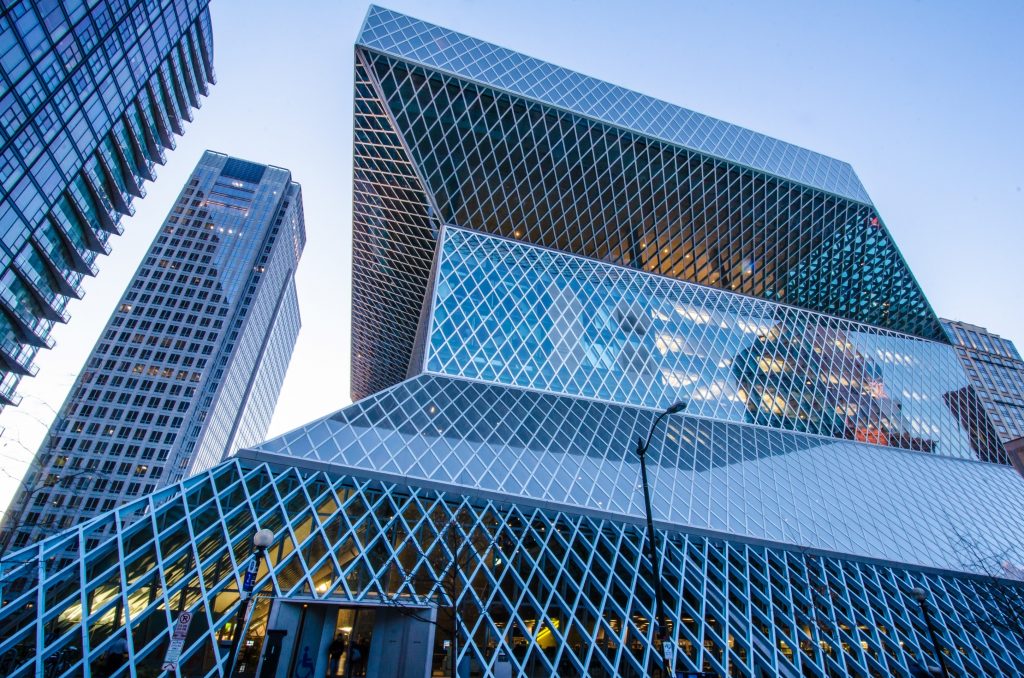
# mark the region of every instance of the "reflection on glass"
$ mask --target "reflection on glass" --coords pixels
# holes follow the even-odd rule
[[[691,401],[690,414],[912,450],[989,461],[1002,461],[1003,455],[976,398],[968,395],[966,378],[950,346],[770,302],[758,300],[448,226],[443,247],[427,359],[428,371],[660,410],[680,398]]]

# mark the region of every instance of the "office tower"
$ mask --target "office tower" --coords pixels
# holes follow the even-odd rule
[[[26,646],[36,654],[13,669],[25,672],[65,653],[69,670],[95,660],[128,627],[129,663],[137,673],[160,669],[172,624],[195,613],[175,668],[188,675],[208,675],[231,662],[235,631],[243,636],[237,674],[283,676],[296,666],[323,666],[335,632],[362,645],[377,676],[449,674],[453,652],[463,676],[649,676],[658,673],[662,627],[677,669],[733,676],[908,676],[913,662],[936,663],[928,621],[952,675],[1019,675],[1024,669],[1021,634],[1010,616],[1021,594],[1014,577],[1024,559],[1024,482],[1012,468],[939,323],[853,170],[844,163],[388,10],[371,8],[355,48],[353,347],[353,405],[239,454],[214,468],[20,552],[8,575],[30,583],[0,611],[0,661]],[[658,559],[648,558],[636,447],[657,422],[647,458]],[[81,556],[62,568],[45,564],[48,552],[78,547]],[[245,580],[257,596],[241,628],[235,622]],[[666,624],[656,624],[656,581],[663,582]],[[272,532],[266,552],[254,552],[257,528]],[[680,400],[689,404],[683,414],[658,415]],[[261,564],[255,577],[242,577],[255,554]],[[925,609],[910,595],[917,586],[926,594]]]
[[[53,424],[6,516],[3,537],[19,547],[210,467],[242,447],[260,442],[266,434],[300,326],[294,275],[305,241],[301,190],[288,171],[207,151],[190,177],[127,288]]]
[[[145,195],[144,183],[155,179],[154,165],[165,163],[165,150],[171,148],[214,81],[213,42],[207,0],[174,0],[170,2],[53,0],[43,1],[16,0],[5,4],[0,20],[0,181],[3,187],[0,203],[0,407],[20,402],[16,387],[21,377],[37,373],[33,360],[38,348],[53,346],[50,334],[54,322],[68,322],[68,300],[82,297],[81,278],[97,274],[97,255],[110,253],[110,236],[121,233],[120,216],[133,214],[132,201]]]
[[[943,319],[942,323],[976,393],[1003,443],[1024,437],[1024,362],[1013,343],[978,326],[963,322]]]

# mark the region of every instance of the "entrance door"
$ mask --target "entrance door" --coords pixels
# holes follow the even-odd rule
[[[376,612],[374,608],[342,608],[338,611],[334,637],[328,649],[328,678],[358,678],[366,675]]]
[[[275,644],[265,643],[265,648],[273,650],[274,657],[263,654],[260,678],[420,678],[429,677],[436,611],[432,608],[405,609],[392,606],[335,604],[315,601],[277,600],[272,607],[266,633],[275,637]]]

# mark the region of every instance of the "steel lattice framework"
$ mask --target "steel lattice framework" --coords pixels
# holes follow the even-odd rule
[[[437,608],[442,635],[458,633],[458,658],[474,675],[493,676],[499,657],[507,655],[516,676],[646,676],[659,664],[653,640],[654,568],[646,556],[637,462],[629,450],[666,405],[686,398],[690,409],[668,418],[650,448],[651,486],[668,602],[669,635],[683,667],[729,676],[910,676],[913,663],[934,656],[921,608],[907,596],[913,586],[926,588],[946,662],[955,676],[1024,674],[1021,585],[1023,487],[931,310],[853,171],[846,164],[384,9],[372,8],[356,45],[354,178],[353,405],[246,451],[221,465],[18,553],[1,578],[0,671],[82,675],[125,630],[131,659],[120,675],[156,675],[178,611],[196,614],[177,675],[222,676],[253,532],[261,527],[275,534],[258,579],[245,665],[252,668],[280,601]]]
[[[946,342],[941,326],[852,170],[847,164],[377,7],[371,11],[356,49],[353,394],[355,400],[404,379],[439,227],[454,224],[800,307]]]
[[[662,410],[682,398],[690,399],[688,414],[863,441],[956,457],[1010,463],[995,434],[970,386],[953,350],[947,345],[891,331],[547,249],[447,226],[439,251],[427,352],[421,370],[559,394]]]
[[[418,604],[459,605],[467,656],[480,669],[493,668],[497,648],[508,651],[516,675],[645,676],[651,662],[652,570],[642,548],[644,532],[638,524],[343,475],[232,461],[20,553],[25,566],[13,576],[44,580],[4,606],[0,624],[0,669],[7,675],[40,675],[51,670],[77,675],[98,662],[121,628],[129,628],[130,675],[157,675],[176,612],[187,608],[196,614],[183,657],[182,675],[214,675],[227,659],[216,639],[233,621],[241,576],[255,526],[270,528],[279,536],[259,574],[256,619],[265,619],[270,596],[335,601],[367,601],[398,607]],[[1024,670],[1020,635],[980,621],[1001,614],[989,580],[933,574],[666,530],[662,544],[672,632],[687,666],[729,675],[780,676],[908,676],[907,661],[930,643],[920,610],[904,593],[914,585],[926,586],[933,594],[950,665],[961,675],[1017,675]],[[76,551],[76,561],[60,569],[38,573],[36,555]],[[456,549],[444,530],[456,530],[464,545],[455,584],[442,586]],[[265,629],[257,621],[249,635],[257,641]]]

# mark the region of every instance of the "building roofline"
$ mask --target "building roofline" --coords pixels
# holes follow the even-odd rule
[[[868,206],[874,205],[849,163],[683,107],[425,21],[375,5],[371,5],[356,40],[357,47],[394,57],[488,87],[675,145],[745,168],[793,182]],[[417,31],[412,36],[408,30],[387,32],[384,24],[398,22]],[[435,36],[428,47],[424,37],[429,35]]]

